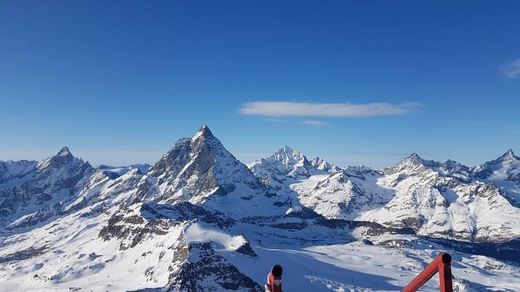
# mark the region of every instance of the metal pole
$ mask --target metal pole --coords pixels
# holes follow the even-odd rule
[[[442,292],[452,292],[451,262],[451,256],[446,253],[440,253],[428,266],[407,285],[403,290],[403,292],[415,292],[429,280],[439,271],[440,283]]]
[[[452,292],[453,290],[452,284],[451,263],[451,256],[447,253],[443,254],[441,260],[439,264],[439,270],[440,286],[441,292]]]

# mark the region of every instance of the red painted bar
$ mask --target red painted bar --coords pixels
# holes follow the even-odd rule
[[[407,285],[402,291],[405,292],[415,292],[438,272],[440,279],[440,286],[441,292],[452,292],[451,262],[451,256],[446,253],[440,253],[428,266]]]
[[[442,254],[442,256],[441,260],[439,264],[439,268],[440,286],[441,292],[452,292],[453,290],[452,284],[451,269],[451,256],[448,254]]]

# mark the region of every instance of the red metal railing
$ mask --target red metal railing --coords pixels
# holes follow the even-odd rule
[[[440,280],[440,292],[452,292],[453,290],[452,286],[451,263],[451,256],[446,253],[440,253],[428,266],[407,285],[403,290],[403,292],[412,292],[416,291],[429,280],[438,272]]]

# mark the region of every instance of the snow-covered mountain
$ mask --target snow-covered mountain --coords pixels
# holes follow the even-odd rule
[[[460,291],[485,289],[514,290],[520,283],[519,239],[518,212],[501,184],[514,184],[518,158],[513,154],[475,168],[469,168],[453,161],[439,162],[424,160],[417,155],[410,156],[393,167],[383,170],[360,167],[339,168],[319,158],[309,160],[301,153],[286,146],[269,157],[244,165],[229,152],[207,127],[203,125],[193,137],[180,139],[153,167],[93,167],[72,155],[67,147],[56,155],[43,161],[0,162],[0,169],[0,280],[0,290],[91,290],[95,291],[152,289],[174,291],[261,291],[268,270],[275,262],[285,266],[284,287],[289,291],[340,291],[399,290],[408,282],[440,251],[449,250],[457,264],[452,267]],[[427,290],[437,289],[434,281],[425,286]]]
[[[392,228],[412,228],[418,235],[455,239],[459,240],[492,242],[509,241],[520,237],[520,226],[515,218],[520,218],[520,209],[510,202],[506,193],[513,197],[516,184],[516,176],[518,158],[510,151],[498,159],[473,169],[451,160],[440,162],[423,159],[415,153],[404,159],[394,166],[383,170],[376,170],[365,167],[348,167],[340,171],[320,172],[315,168],[304,168],[306,159],[304,155],[298,152],[292,156],[300,159],[278,159],[290,147],[285,147],[267,159],[259,160],[250,166],[254,173],[269,184],[276,183],[278,192],[282,193],[289,189],[296,192],[301,204],[330,219],[343,219],[374,222]],[[306,170],[303,175],[296,176],[290,171],[294,165]],[[507,192],[499,190],[508,184]],[[481,173],[494,173],[493,177],[489,174],[484,177]]]
[[[371,210],[362,215],[359,219],[380,223],[386,226],[399,227],[411,227],[420,235],[475,241],[508,241],[520,237],[520,225],[516,223],[516,218],[520,218],[520,209],[513,206],[502,196],[495,184],[483,182],[473,179],[474,174],[470,172],[469,168],[452,161],[442,163],[424,160],[415,154],[403,160],[395,166],[384,170],[383,175],[378,181],[379,186],[394,191],[395,195],[389,202],[382,207]]]
[[[308,178],[316,169],[302,153],[287,146],[284,146],[269,157],[260,159],[248,165],[252,172],[262,180],[266,184],[276,186],[281,184],[288,179]]]
[[[473,172],[475,173],[475,177],[481,180],[495,184],[500,190],[503,195],[516,207],[520,207],[520,158],[514,154],[513,150],[509,149],[507,152],[497,159],[492,161],[487,162],[479,166],[473,168]]]
[[[84,186],[89,177],[95,173],[95,169],[91,167],[89,163],[74,157],[66,146],[54,156],[39,162],[31,161],[5,162],[1,164],[3,180],[0,184],[0,227],[15,228],[26,227],[46,220],[50,217],[62,213],[64,204],[75,196]]]
[[[170,203],[186,201],[193,203],[200,203],[212,196],[224,196],[238,192],[248,195],[257,191],[263,191],[263,187],[258,180],[249,170],[246,166],[239,161],[229,152],[224,147],[219,140],[215,137],[207,126],[203,126],[192,138],[180,139],[171,150],[154,165],[147,174],[147,182],[143,184],[139,191],[143,198],[151,196],[160,201]]]
[[[382,187],[377,184],[377,180],[381,178],[381,175],[374,171],[362,172],[351,169],[326,175],[316,175],[290,186],[297,193],[301,203],[305,206],[330,219],[344,219],[353,220],[359,217],[366,211],[379,207],[382,207],[393,198],[393,191]]]
[[[275,192],[280,193],[286,191],[285,188],[292,183],[308,178],[313,175],[324,174],[340,170],[338,168],[318,157],[311,161],[308,160],[307,157],[297,150],[295,150],[288,146],[284,146],[268,158],[262,158],[253,162],[248,165],[249,169],[259,178],[261,182],[268,186]]]
[[[476,177],[483,179],[494,180],[520,182],[520,158],[514,154],[513,150],[511,149],[495,160],[490,161],[483,164],[474,168],[473,170],[475,173]]]

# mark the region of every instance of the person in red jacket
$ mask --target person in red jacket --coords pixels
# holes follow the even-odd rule
[[[266,291],[273,292],[282,292],[282,276],[283,270],[281,266],[277,264],[272,267],[272,268],[270,273],[268,274],[267,279],[267,283],[265,286]]]

